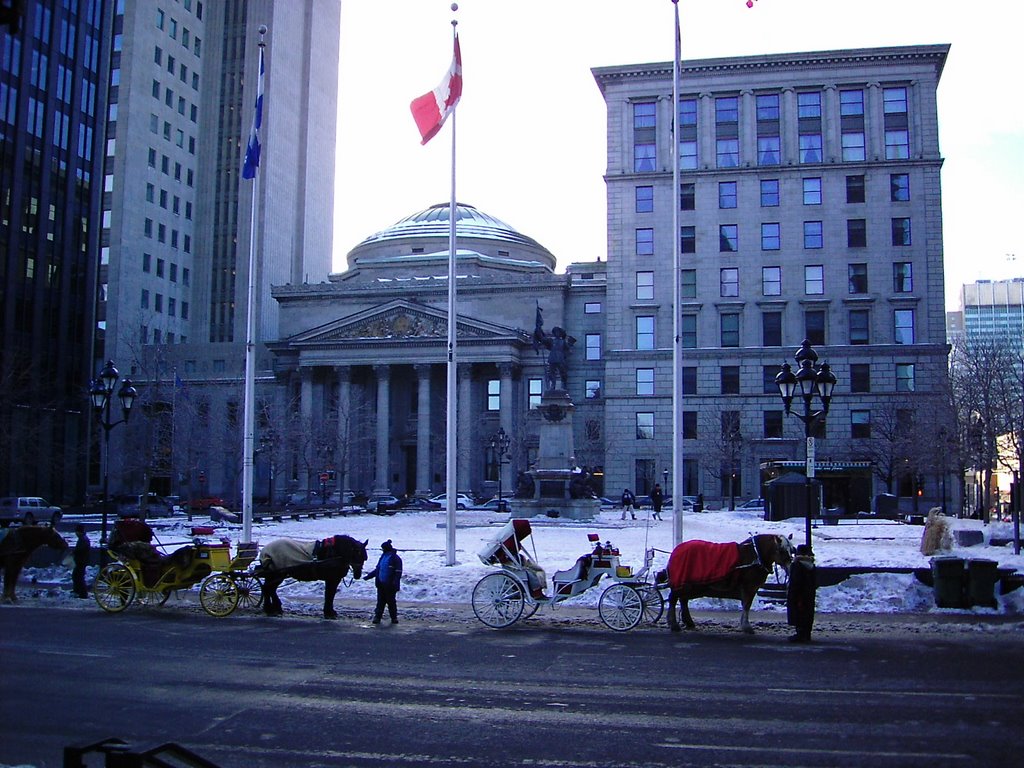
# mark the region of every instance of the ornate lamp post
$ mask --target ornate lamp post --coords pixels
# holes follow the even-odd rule
[[[490,448],[494,451],[497,458],[498,470],[498,510],[501,511],[503,507],[502,494],[502,479],[504,459],[510,448],[511,439],[501,426],[498,431],[493,435],[489,442]]]
[[[112,419],[111,406],[115,388],[120,377],[119,373],[112,361],[108,360],[98,377],[91,381],[89,387],[89,396],[98,424],[104,429],[103,483],[104,491],[104,500],[102,512],[101,547],[101,559],[105,562],[108,533],[109,485],[109,442],[111,429],[120,424],[127,423],[135,400],[138,394],[128,378],[123,379],[117,394],[122,410],[122,418],[116,421]]]
[[[810,341],[805,339],[794,355],[800,370],[794,374],[789,363],[784,363],[775,380],[780,392],[786,413],[791,414],[792,403],[798,389],[804,403],[804,412],[794,414],[804,423],[806,444],[806,481],[805,544],[811,550],[811,524],[813,500],[813,480],[815,472],[815,443],[813,425],[827,415],[837,378],[833,375],[827,362],[819,367],[815,366],[818,356],[811,346]],[[811,412],[815,394],[821,399],[822,411]]]

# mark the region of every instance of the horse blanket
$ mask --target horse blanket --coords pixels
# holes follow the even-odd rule
[[[318,545],[318,541],[301,541],[290,539],[278,539],[263,547],[260,552],[260,562],[262,567],[268,569],[282,570],[291,567],[310,563],[315,560],[314,552]]]
[[[673,589],[689,584],[703,584],[712,583],[724,579],[737,567],[739,560],[739,544],[735,542],[717,543],[698,540],[691,540],[680,544],[671,553],[668,565],[668,582]]]

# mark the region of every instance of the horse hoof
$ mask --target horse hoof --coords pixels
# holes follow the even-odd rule
[[[678,625],[670,625],[670,630],[675,633],[677,633],[681,631],[681,627]]]
[[[749,635],[754,635],[755,633],[754,629],[751,627],[745,627],[741,629],[743,633]]]
[[[324,614],[324,619],[327,620],[337,620],[338,618],[338,614],[336,613],[333,613],[329,614]]]

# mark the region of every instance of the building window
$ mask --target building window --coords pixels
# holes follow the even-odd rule
[[[805,338],[809,340],[812,345],[825,345],[825,324],[826,314],[824,310],[805,310]]]
[[[858,309],[849,311],[849,343],[852,345],[865,345],[870,343],[869,326],[869,310]]]
[[[778,365],[771,365],[762,366],[762,394],[778,395],[779,390],[775,380],[780,370]]]
[[[822,205],[822,181],[820,177],[810,177],[802,179],[803,187],[803,205]]]
[[[761,249],[764,251],[772,251],[779,250],[781,246],[780,223],[761,223]]]
[[[909,159],[909,135],[908,130],[904,130],[885,131],[886,153],[886,159]]]
[[[140,306],[141,309],[148,309],[150,304],[150,292],[146,289],[142,289],[141,295]]]
[[[586,302],[584,305],[584,310],[585,314],[600,314],[602,311],[602,302]]]
[[[913,288],[912,267],[912,262],[895,262],[893,265],[893,291],[899,293],[905,293],[912,292]]]
[[[721,347],[739,347],[739,314],[733,313],[721,315],[720,320],[721,342]]]
[[[650,172],[656,170],[656,104],[652,102],[633,103],[634,157],[634,172]]]
[[[822,137],[820,133],[809,133],[799,135],[799,151],[801,163],[816,163],[821,162],[822,154]]]
[[[771,266],[767,267],[762,267],[762,295],[767,296],[777,296],[781,295],[781,267],[777,266]]]
[[[640,301],[649,301],[654,299],[654,275],[653,271],[640,271],[636,273],[636,299]]]
[[[894,311],[894,339],[896,344],[915,344],[915,339],[914,318],[915,312],[913,309],[898,309]]]
[[[823,247],[823,223],[820,221],[805,221],[803,224],[803,244],[805,249],[819,249]]]
[[[904,173],[890,174],[890,200],[894,202],[910,201],[910,187],[909,174]]]
[[[778,207],[780,200],[779,183],[778,179],[760,180],[760,203],[761,207]]]
[[[841,144],[842,148],[842,161],[847,162],[857,162],[866,160],[866,150],[864,124],[864,105],[863,90],[858,89],[840,91]]]
[[[732,180],[727,182],[719,182],[719,202],[718,204],[720,209],[732,209],[737,207],[737,183]]]
[[[152,255],[148,253],[143,253],[143,272],[147,273],[151,272]]]
[[[914,392],[916,388],[915,383],[915,365],[911,363],[896,363],[896,392]]]
[[[695,210],[695,183],[680,183],[680,210],[687,211]]]
[[[844,162],[849,162],[864,161],[866,156],[865,136],[862,131],[857,131],[853,132],[842,132],[841,141],[842,158]]]
[[[784,424],[783,411],[778,410],[763,411],[763,437],[769,439],[778,439],[784,437]]]
[[[847,244],[849,248],[866,247],[867,243],[866,224],[866,219],[849,219],[847,222]]]
[[[853,263],[848,265],[848,292],[851,294],[863,294],[868,292],[868,275],[866,263]]]
[[[724,395],[729,395],[740,394],[740,368],[735,364],[730,366],[720,366],[720,393]]]
[[[601,360],[601,334],[586,334],[585,340],[586,346],[586,354],[585,356],[587,360]]]
[[[762,345],[768,347],[776,347],[782,345],[782,312],[762,312]]]
[[[820,295],[824,293],[823,276],[823,265],[810,265],[804,267],[805,277],[805,295]]]
[[[736,252],[738,249],[738,225],[731,224],[720,225],[720,252]]]
[[[637,368],[635,372],[635,394],[638,396],[649,396],[654,395],[654,368]]]
[[[636,438],[639,440],[650,440],[654,439],[654,412],[636,412]]]
[[[694,226],[682,226],[680,229],[680,248],[682,254],[692,254],[696,252],[696,238]]]
[[[757,138],[758,158],[758,165],[763,166],[779,165],[781,153],[781,140],[779,136],[766,136]]]
[[[851,363],[850,368],[850,393],[869,393],[871,390],[870,375],[870,364],[864,363]]]
[[[755,105],[756,109],[757,131],[758,165],[778,165],[781,161],[780,118],[780,94],[762,94],[756,96]]]
[[[635,212],[640,213],[644,213],[653,212],[654,208],[654,195],[652,186],[639,186],[635,188]]]
[[[635,229],[636,241],[635,247],[637,256],[646,256],[653,255],[654,251],[654,230],[650,228]]]
[[[739,293],[739,283],[738,268],[722,268],[720,271],[720,295],[723,297],[738,297]]]
[[[866,198],[865,195],[865,179],[864,175],[848,175],[846,178],[846,203],[851,204],[864,203]]]
[[[696,411],[682,411],[682,438],[686,440],[696,440],[698,436],[698,422],[697,417],[698,415]]]
[[[683,269],[680,276],[681,284],[681,298],[696,298],[696,269]]]
[[[680,326],[681,346],[684,348],[693,349],[697,348],[697,316],[690,314],[688,315],[682,315],[680,319]]]
[[[157,258],[156,263],[156,276],[159,278],[163,278],[165,275],[165,260],[161,258]]]
[[[870,438],[871,434],[870,425],[870,410],[851,410],[851,438]]]
[[[540,407],[543,390],[543,379],[539,378],[528,378],[528,408],[532,410]]]
[[[722,168],[738,167],[739,163],[739,143],[737,139],[718,139],[716,143],[716,155],[717,167]]]
[[[698,370],[696,366],[683,366],[681,369],[681,379],[682,395],[697,395],[697,372]]]
[[[797,94],[798,108],[798,119],[820,119],[821,115],[821,93],[816,91],[814,92],[801,92]]]
[[[697,99],[680,99],[679,104],[678,122],[679,130],[678,144],[679,150],[679,169],[684,170],[695,170],[697,166]]]
[[[883,103],[886,155],[886,159],[909,159],[909,142],[907,96],[907,89],[903,87],[883,88]]]
[[[891,224],[892,246],[911,246],[911,222],[909,217],[899,217],[891,219]]]
[[[636,350],[653,350],[655,347],[655,318],[652,316],[638,316],[635,324],[636,332]]]
[[[601,399],[601,384],[599,380],[586,380],[585,385],[585,395],[586,399]]]
[[[496,412],[500,410],[500,379],[489,379],[487,382],[487,411]]]
[[[154,311],[158,313],[163,313],[163,295],[157,292],[154,296]]]

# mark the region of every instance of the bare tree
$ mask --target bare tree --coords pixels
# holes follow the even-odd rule
[[[709,458],[709,473],[720,481],[723,487],[727,489],[730,510],[734,510],[737,495],[740,491],[736,482],[742,467],[742,462],[747,442],[741,431],[740,412],[732,410],[720,411],[720,440],[709,446],[706,454]]]

